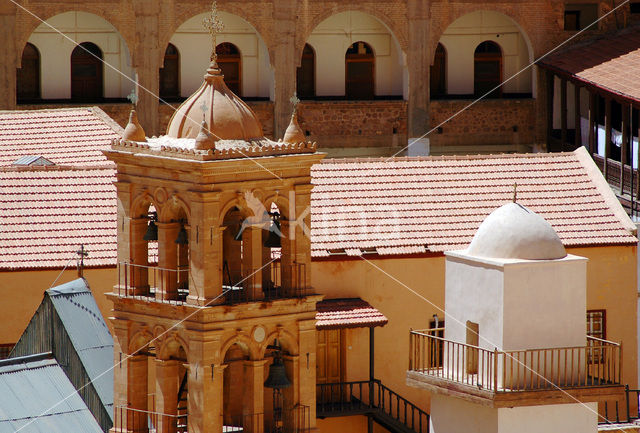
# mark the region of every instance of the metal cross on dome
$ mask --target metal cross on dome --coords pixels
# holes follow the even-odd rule
[[[224,29],[224,23],[220,20],[216,1],[213,1],[209,15],[203,19],[203,25],[206,30],[210,33],[212,41],[212,50],[210,58],[212,62],[217,60],[216,47],[216,40],[217,34],[221,33]]]
[[[297,110],[297,107],[300,102],[300,100],[297,96],[297,92],[294,92],[293,96],[290,99],[291,104],[292,102],[293,108],[293,114],[295,114]]]

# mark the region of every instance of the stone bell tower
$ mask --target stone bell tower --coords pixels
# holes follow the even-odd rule
[[[114,303],[115,358],[114,432],[146,432],[153,427],[159,432],[221,433],[224,426],[242,427],[245,432],[259,433],[277,428],[284,432],[303,426],[315,428],[315,304],[321,298],[310,288],[310,167],[325,155],[317,153],[314,143],[305,143],[294,118],[285,142],[267,140],[253,111],[227,88],[213,53],[201,87],[179,107],[170,122],[166,136],[146,138],[133,113],[122,139],[114,141],[105,155],[117,165],[119,282],[109,296]],[[289,386],[275,393],[264,385],[274,359],[283,363]],[[208,21],[210,27],[219,26],[215,12]]]

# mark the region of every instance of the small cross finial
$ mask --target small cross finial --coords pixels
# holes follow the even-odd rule
[[[84,258],[88,256],[88,252],[85,249],[83,244],[82,243],[80,247],[77,251],[76,254],[78,255],[77,262],[78,277],[81,278],[83,277],[84,263]]]
[[[300,102],[300,100],[297,96],[297,92],[294,92],[293,96],[290,99],[291,104],[292,102],[293,108],[293,114],[295,114],[297,110],[297,107]]]
[[[513,196],[513,202],[516,203],[517,197],[517,183],[514,183]]]
[[[137,92],[136,91],[135,87],[134,87],[129,95],[127,95],[127,99],[131,102],[134,107],[136,107],[138,100]]]
[[[224,29],[224,25],[219,17],[217,6],[217,2],[213,1],[209,15],[203,19],[203,25],[206,30],[210,33],[212,41],[212,50],[210,59],[213,63],[217,60],[216,47],[216,40],[217,34],[221,33]]]

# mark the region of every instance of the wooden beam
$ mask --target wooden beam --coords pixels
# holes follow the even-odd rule
[[[564,151],[564,148],[567,141],[567,81],[565,78],[561,78],[561,107],[560,111],[561,117],[561,150]]]
[[[630,106],[627,104],[622,104],[622,123],[621,127],[622,131],[621,156],[620,185],[620,195],[624,194],[624,187],[625,167],[628,163],[628,159],[627,155],[629,150],[630,127]]]
[[[551,151],[552,136],[553,128],[553,121],[554,115],[553,111],[554,107],[554,75],[551,71],[547,70],[546,75],[546,85],[547,87],[546,92],[547,102],[546,100],[547,110],[546,114],[547,118],[546,120],[547,126],[547,151]]]
[[[592,92],[589,92],[589,129],[588,142],[589,150],[592,155],[597,152],[597,147],[595,131],[594,131],[596,123],[596,112],[595,114],[596,106],[596,94]]]
[[[580,93],[581,89],[578,85],[574,84],[574,118],[575,138],[574,143],[576,149],[582,145],[581,128],[581,116]]]
[[[605,179],[608,183],[608,176],[607,178],[608,170],[608,160],[610,152],[611,135],[611,127],[612,129],[611,120],[611,114],[612,102],[610,98],[605,98],[605,130],[604,157],[604,161],[603,172]]]

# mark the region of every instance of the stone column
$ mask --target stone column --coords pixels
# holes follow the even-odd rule
[[[291,222],[287,220],[281,220],[281,232],[283,233],[283,237],[281,240],[281,248],[280,269],[281,289],[283,293],[287,294],[293,291],[293,264],[295,257],[295,221]]]
[[[149,137],[158,134],[158,111],[159,103],[158,99],[159,87],[160,50],[158,46],[159,36],[159,18],[161,2],[154,0],[134,0],[136,39],[136,45],[133,51],[133,64],[136,70],[138,84],[136,89],[138,97],[137,112],[140,123]]]
[[[158,266],[159,268],[158,273],[160,282],[159,287],[156,292],[156,299],[177,299],[177,245],[175,242],[180,228],[180,224],[176,222],[165,223],[163,222],[158,222]]]
[[[17,47],[15,42],[16,34],[16,7],[12,2],[8,1],[0,2],[0,40],[6,41],[0,45],[0,109],[15,109],[16,105],[16,72],[18,57],[24,47]]]
[[[222,247],[221,237],[223,233],[218,226],[218,220],[220,211],[219,200],[219,193],[194,193],[191,197],[191,225],[189,246],[190,250],[189,267],[189,292],[188,303],[204,306],[222,292],[222,269],[221,265]]]
[[[261,269],[262,265],[262,231],[261,227],[246,227],[242,234],[243,272],[243,286],[249,299],[252,300],[262,299],[262,273]]]
[[[432,3],[419,0],[407,0],[408,35],[409,35],[407,55],[407,61],[409,81],[408,92],[408,134],[409,140],[420,136],[429,130],[429,87],[430,79],[429,74],[432,56],[431,49],[425,49],[429,44],[429,8]]]
[[[271,51],[274,57],[271,62],[275,70],[274,113],[274,139],[282,138],[289,123],[292,110],[290,99],[296,89],[296,66],[299,59],[295,59],[294,55],[297,0],[278,0],[273,3],[274,13],[273,34],[277,36],[272,39],[273,47]]]
[[[264,427],[264,371],[267,360],[260,360],[256,361],[250,360],[244,362],[243,403],[243,431],[249,433],[263,433]]]
[[[157,433],[175,433],[177,429],[178,382],[178,361],[174,360],[165,360],[155,359],[156,382],[155,386],[156,392],[155,400],[156,404],[155,410],[158,414],[157,423]]]
[[[196,363],[189,366],[188,385],[188,419],[189,433],[200,433],[221,432],[223,427],[222,417],[223,413],[223,388],[224,370],[227,365],[217,365]]]
[[[298,321],[299,331],[299,378],[299,401],[300,405],[308,407],[309,411],[308,415],[310,422],[310,428],[316,427],[316,345],[317,347],[315,320]]]
[[[148,390],[147,378],[148,376],[148,360],[146,355],[136,355],[128,358],[122,363],[126,365],[127,384],[126,384],[128,403],[127,407],[129,408],[126,415],[126,430],[135,433],[141,433],[148,432],[147,418],[148,404],[147,400]]]
[[[284,431],[296,431],[295,428],[298,423],[300,396],[300,380],[299,376],[300,362],[300,357],[297,355],[283,355],[283,361],[288,379],[292,382],[291,386],[282,390],[283,396],[283,404],[282,408],[283,412],[283,419]],[[315,390],[315,383],[314,385],[314,392]]]
[[[129,290],[128,294],[137,295],[146,295],[149,293],[148,274],[148,245],[147,241],[143,239],[148,227],[148,220],[145,218],[135,218],[130,220],[130,255],[129,262],[132,266],[129,272]]]
[[[311,282],[311,264],[310,221],[311,217],[310,210],[310,197],[312,185],[295,185],[295,213],[296,217],[295,238],[295,263],[293,280],[296,285],[295,289],[305,290],[310,288]]]

